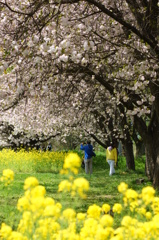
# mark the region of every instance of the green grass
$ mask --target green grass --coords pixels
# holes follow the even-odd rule
[[[95,204],[102,206],[102,204],[107,203],[113,206],[114,203],[120,203],[122,199],[121,200],[121,195],[118,191],[117,188],[120,182],[124,182],[128,184],[129,188],[132,188],[137,191],[140,191],[144,186],[151,185],[144,173],[144,163],[145,159],[143,158],[136,160],[136,171],[127,171],[126,166],[125,157],[119,157],[118,165],[116,168],[116,174],[110,177],[109,174],[109,166],[106,162],[105,157],[105,153],[97,153],[97,156],[93,160],[93,172],[92,176],[85,174],[84,169],[81,168],[78,177],[84,177],[88,180],[90,185],[90,189],[87,195],[87,199],[75,201],[75,199],[71,199],[68,193],[64,196],[61,194],[57,193],[59,183],[66,177],[57,173],[24,173],[20,172],[15,174],[15,179],[12,185],[5,188],[0,184],[0,225],[3,221],[14,229],[16,229],[21,215],[16,208],[17,202],[20,197],[24,195],[23,185],[26,178],[30,176],[35,176],[39,180],[40,184],[46,188],[47,195],[62,203],[63,207],[69,207],[74,208],[78,212],[86,212],[90,205]],[[144,178],[144,182],[141,184],[136,184],[136,179],[140,178]],[[120,219],[116,220],[119,221]]]

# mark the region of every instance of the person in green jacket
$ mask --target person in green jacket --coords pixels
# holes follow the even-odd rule
[[[111,144],[106,150],[106,159],[110,167],[110,169],[109,176],[113,175],[115,173],[115,169],[114,167],[116,166],[117,160],[117,150],[113,144]]]

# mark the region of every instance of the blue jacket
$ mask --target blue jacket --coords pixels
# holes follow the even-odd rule
[[[85,152],[85,156],[84,157],[85,159],[89,159],[93,157],[93,156],[97,156],[96,155],[93,150],[93,146],[90,144],[86,144],[88,145],[83,146],[83,144],[81,144],[80,149],[80,150],[84,150]]]

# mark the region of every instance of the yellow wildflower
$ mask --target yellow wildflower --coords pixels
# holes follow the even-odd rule
[[[145,216],[146,212],[146,209],[143,207],[139,207],[141,208],[137,208],[136,211],[140,214]]]
[[[28,232],[26,233],[32,234],[33,227],[34,223],[33,221],[31,212],[27,211],[26,210],[23,214],[23,215],[19,223],[18,227],[18,231],[22,233]]]
[[[136,201],[132,201],[130,204],[130,209],[132,212],[139,206],[139,202],[135,200]]]
[[[44,203],[44,197],[37,197],[35,198],[31,198],[30,201],[30,207],[32,212],[35,212],[39,215],[43,213]]]
[[[53,205],[55,204],[55,200],[54,199],[50,197],[46,197],[44,200],[44,206],[48,206]]]
[[[81,177],[82,178],[79,178],[75,179],[72,186],[72,190],[77,192],[80,196],[81,198],[85,198],[86,196],[84,193],[84,192],[89,190],[89,183],[86,179]]]
[[[68,208],[64,210],[62,214],[62,216],[66,219],[70,221],[71,220],[75,219],[76,215],[76,214],[75,210],[71,209],[72,208]]]
[[[116,229],[115,228],[114,233],[116,236],[115,236],[110,240],[124,240],[124,228],[122,227],[120,227]]]
[[[115,212],[119,214],[120,214],[122,210],[122,205],[118,203],[116,203],[115,205],[114,203],[113,209],[112,209],[115,214]]]
[[[66,192],[70,192],[71,191],[71,187],[72,183],[67,180],[62,180],[64,181],[61,181],[58,187],[58,192],[62,192],[62,191]]]
[[[61,209],[56,205],[50,205],[46,206],[46,207],[44,211],[44,216],[52,216],[56,218],[58,218],[60,215]]]
[[[38,197],[44,197],[44,196],[46,193],[45,187],[40,185],[38,186],[34,187],[36,188],[31,189],[31,197],[35,198]]]
[[[14,179],[14,172],[13,171],[9,169],[5,169],[4,171],[3,169],[3,175],[2,173],[1,181],[5,182],[5,185],[7,185],[11,183]]]
[[[153,222],[157,222],[156,223],[159,229],[159,214],[156,214],[153,218]]]
[[[125,196],[129,202],[131,202],[137,199],[138,198],[138,194],[135,190],[131,189],[128,189],[127,191],[126,189]]]
[[[107,227],[108,228],[104,228],[100,225],[98,225],[97,231],[95,237],[95,239],[102,240],[112,239],[112,238],[114,234],[113,232],[114,232],[113,228]]]
[[[31,198],[44,197],[44,196],[46,193],[45,187],[43,186],[42,186],[38,185],[40,186],[36,186],[33,188],[29,189],[25,191],[25,195],[27,198]]]
[[[112,227],[113,223],[113,217],[108,214],[104,215],[103,215],[100,220],[100,224],[104,227]]]
[[[36,228],[35,233],[35,237],[36,235],[35,239],[47,239],[49,235],[50,236],[54,238],[50,238],[52,239],[57,239],[53,237],[55,233],[56,233],[60,230],[60,226],[59,223],[55,222],[52,218],[46,218],[44,219],[40,219],[38,222],[39,227]]]
[[[127,228],[127,226],[131,225],[132,221],[132,218],[129,216],[124,216],[121,223],[122,226],[126,226]]]
[[[17,208],[19,211],[30,210],[30,204],[28,198],[24,197],[22,197],[18,200],[17,207]]]
[[[73,173],[77,174],[78,172],[78,168],[80,168],[81,164],[81,160],[79,156],[77,155],[79,154],[73,153],[69,153],[66,157],[64,161],[63,169],[70,169]]]
[[[77,219],[81,221],[85,219],[86,215],[85,213],[77,213]]]
[[[25,236],[22,236],[24,235],[18,232],[14,231],[10,234],[12,235],[7,239],[10,240],[27,240],[29,239]]]
[[[0,231],[0,235],[2,238],[3,239],[8,239],[12,232],[12,228],[4,223],[2,223]]]
[[[86,239],[90,240],[91,239],[93,240],[95,235],[96,235],[96,233],[98,226],[98,221],[92,218],[88,218],[90,219],[86,219],[84,223],[84,227],[81,229],[80,236],[81,238],[79,239]]]
[[[34,177],[29,177],[25,180],[24,185],[24,190],[26,190],[30,188],[32,188],[39,185],[39,184],[38,180]]]
[[[146,212],[146,214],[145,215],[147,220],[149,220],[153,217],[152,216],[151,212]]]
[[[59,209],[62,209],[62,206],[60,202],[57,202],[56,205]]]
[[[108,213],[109,212],[111,208],[109,204],[103,204],[102,206],[102,210],[104,213]]]
[[[99,219],[101,211],[101,208],[95,204],[94,204],[90,206],[89,207],[87,211],[88,217],[95,218]]]
[[[123,193],[128,189],[128,185],[125,183],[123,182],[122,181],[118,187],[118,191],[121,193]]]
[[[143,201],[147,204],[149,204],[151,201],[152,203],[152,201],[154,197],[155,191],[153,187],[149,186],[146,187],[142,189],[142,193],[141,193]]]
[[[159,214],[159,197],[154,197],[152,201],[152,205],[151,205],[154,213],[157,214]]]

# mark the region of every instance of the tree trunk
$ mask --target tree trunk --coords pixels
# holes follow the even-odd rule
[[[159,189],[159,134],[158,134],[156,134],[157,132],[156,130],[156,133],[152,136],[154,137],[145,142],[146,163],[146,174],[147,176],[153,183],[154,188]],[[159,133],[159,131],[158,129],[158,133]],[[159,126],[158,128],[159,129]]]
[[[151,179],[153,183],[153,186],[157,189],[159,189],[159,122],[157,121],[156,120],[153,130],[153,135],[152,140],[150,145],[150,143],[148,144],[152,147],[150,148],[152,149],[148,148],[152,151],[148,153],[147,152],[147,156],[149,154],[150,155],[151,153],[151,158],[149,158],[149,166]]]
[[[153,179],[155,160],[155,156],[153,148],[153,138],[151,136],[147,136],[147,139],[143,142],[145,142],[145,152],[146,158],[145,167],[145,171],[146,175],[149,179],[150,180],[152,181]]]
[[[126,164],[128,169],[131,170],[135,170],[135,164],[134,157],[133,148],[133,144],[131,140],[125,140],[127,141],[122,141],[122,143],[124,148],[126,160]]]
[[[155,97],[154,107],[153,122],[153,126],[151,123],[153,134],[153,144],[154,160],[155,158],[154,164],[153,181],[153,186],[157,189],[159,190],[159,86],[159,80],[155,83],[156,84],[151,83],[151,88],[152,92]],[[157,79],[159,79],[159,71],[157,73]]]
[[[158,147],[157,153],[157,157],[155,165],[154,173],[153,178],[153,184],[154,188],[158,189],[159,191],[159,149]]]
[[[159,123],[158,119],[155,114],[152,121],[150,126],[149,127],[146,135],[143,139],[145,147],[146,163],[145,168],[147,177],[153,182],[153,186],[158,189],[159,189]]]
[[[155,100],[152,106],[151,111],[151,115],[149,120],[149,124],[145,123],[142,118],[137,118],[139,117],[134,116],[134,123],[135,127],[142,138],[145,146],[146,163],[145,166],[146,175],[153,183],[154,188],[159,189],[159,88],[157,88],[157,82],[155,85],[152,83],[150,84],[152,92],[155,97]]]
[[[141,157],[139,156],[145,155],[145,147],[143,141],[144,140],[135,142],[136,146],[136,157]]]

